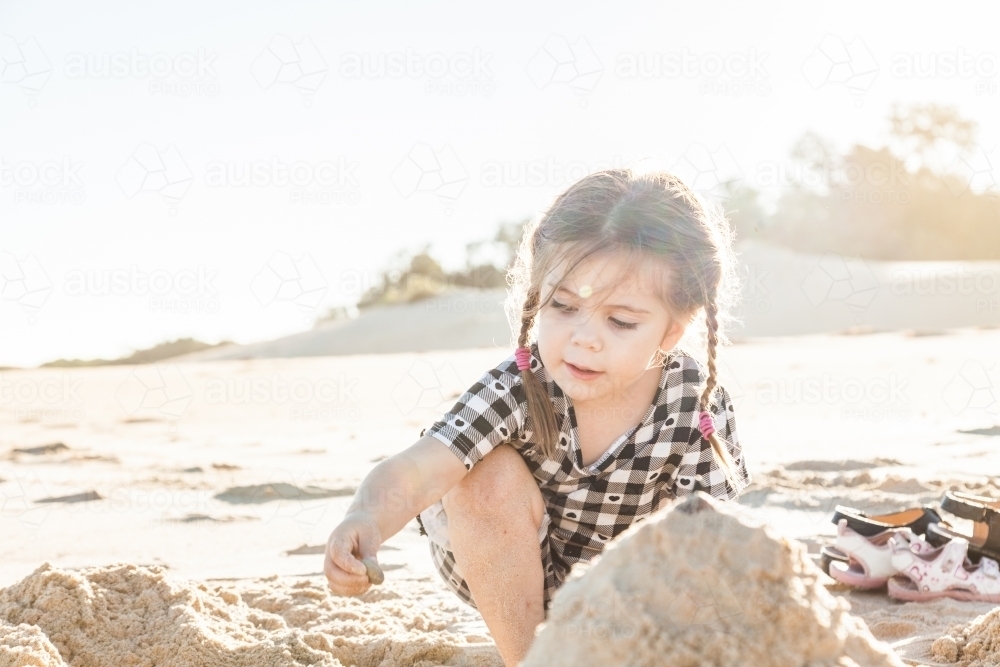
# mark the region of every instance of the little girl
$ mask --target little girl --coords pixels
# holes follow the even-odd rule
[[[519,327],[516,353],[485,373],[414,445],[377,465],[365,479],[345,517],[328,538],[324,567],[332,591],[345,595],[361,594],[370,586],[362,559],[374,557],[380,545],[416,516],[442,579],[460,598],[480,611],[507,666],[522,661],[555,593],[574,563],[592,559],[616,536],[678,496],[701,490],[721,499],[734,499],[749,483],[729,394],[716,380],[716,346],[725,339],[719,327],[738,288],[730,229],[723,215],[705,205],[677,178],[665,173],[641,174],[616,168],[589,175],[568,188],[524,235],[513,272],[512,304]],[[705,318],[707,370],[679,344],[701,311]]]

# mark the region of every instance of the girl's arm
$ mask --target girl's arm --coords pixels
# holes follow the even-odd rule
[[[328,541],[324,562],[324,570],[333,592],[344,595],[356,595],[364,592],[370,586],[361,559],[375,556],[381,544],[400,530],[419,513],[434,503],[459,482],[468,472],[462,461],[435,437],[426,434],[410,447],[375,466],[362,482],[342,522],[333,530]]]
[[[346,514],[366,513],[371,514],[380,531],[383,542],[393,536],[418,514],[438,500],[461,480],[468,472],[462,462],[439,439],[426,434],[407,449],[379,463],[366,477],[359,488]]]

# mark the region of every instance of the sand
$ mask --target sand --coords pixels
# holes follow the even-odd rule
[[[120,401],[134,370],[128,367],[3,371],[2,382],[21,387],[20,398],[0,401],[0,590],[35,586],[52,576],[86,579],[93,590],[103,590],[100,573],[127,563],[143,576],[139,588],[161,590],[146,574],[155,573],[182,594],[179,610],[200,594],[232,615],[232,622],[194,615],[215,642],[228,642],[224,658],[251,650],[261,629],[246,620],[252,614],[268,618],[253,599],[294,597],[297,610],[320,619],[317,628],[283,617],[270,639],[321,632],[335,638],[349,623],[331,621],[334,608],[351,611],[360,630],[355,641],[400,651],[443,645],[461,648],[450,660],[500,659],[481,617],[448,590],[433,568],[424,538],[413,521],[382,545],[377,558],[386,578],[377,590],[397,597],[347,601],[323,595],[322,546],[351,500],[350,493],[377,462],[411,444],[420,431],[451,406],[455,395],[509,352],[497,348],[448,352],[205,362],[158,365],[163,378],[182,376],[190,401],[178,417],[155,401]],[[829,514],[838,502],[876,513],[938,500],[948,488],[1000,496],[1000,427],[1000,331],[981,330],[936,336],[886,334],[759,339],[725,349],[720,368],[733,398],[754,484],[731,507],[746,521],[802,543],[815,563],[819,549],[836,535]],[[908,665],[940,665],[931,648],[943,636],[957,645],[961,630],[994,608],[989,604],[948,600],[904,604],[890,600],[884,591],[856,592],[823,576],[820,583]],[[332,402],[261,400],[241,387],[259,382],[335,387]],[[52,661],[39,639],[62,646],[46,627],[35,623],[28,628],[0,630],[0,645]],[[861,384],[874,390],[860,397],[796,395],[796,384],[812,380],[846,389]],[[119,628],[94,625],[93,643],[125,636]],[[49,402],[34,388],[64,387],[66,401]],[[224,601],[221,591],[233,591],[248,609]],[[387,630],[377,637],[363,634],[376,625]],[[316,598],[295,597],[293,591],[316,591]],[[338,660],[333,653],[306,643],[306,647]]]
[[[864,620],[875,637],[890,644],[896,653],[909,664],[926,665],[952,664],[944,660],[943,645],[947,643],[949,637],[953,643],[962,628],[966,627],[978,617],[990,612],[996,606],[986,602],[964,602],[945,598],[926,602],[887,602],[885,591],[865,591],[849,590],[843,586],[836,584],[827,587],[831,593],[849,602],[853,612]]]
[[[863,622],[848,613],[849,605],[828,593],[821,583],[824,575],[810,560],[803,545],[782,538],[769,527],[746,524],[731,509],[701,492],[671,505],[619,536],[596,560],[574,570],[555,599],[549,617],[536,639],[523,667],[623,665],[695,667],[705,665],[809,665],[813,667],[902,667],[902,662],[887,645],[875,639]]]
[[[59,653],[39,627],[27,624],[12,625],[0,620],[0,667],[57,667],[65,665]]]
[[[17,656],[17,650],[29,658],[10,657],[15,665],[70,665],[74,667],[97,667],[115,664],[133,667],[236,667],[265,666],[272,667],[356,665],[360,667],[428,667],[432,665],[475,665],[485,667],[501,664],[494,647],[446,631],[438,609],[425,609],[388,588],[373,588],[358,598],[333,597],[323,586],[306,581],[291,585],[265,581],[239,586],[194,584],[172,580],[163,568],[123,564],[72,572],[44,565],[24,580],[0,592],[0,618],[8,624],[19,624],[3,642],[5,655]],[[1,634],[13,625],[4,625]]]
[[[1000,607],[975,619],[966,626],[954,626],[932,644],[931,651],[934,658],[946,663],[954,663],[962,667],[993,667],[1000,666]]]

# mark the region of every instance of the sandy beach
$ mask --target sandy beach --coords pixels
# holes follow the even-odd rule
[[[0,438],[0,621],[33,626],[4,634],[27,645],[52,643],[70,666],[101,664],[129,649],[137,651],[134,664],[158,664],[152,646],[203,646],[208,636],[214,663],[194,652],[184,664],[500,665],[499,657],[479,614],[456,599],[439,579],[414,521],[385,543],[378,554],[387,580],[358,599],[329,595],[321,571],[322,546],[373,463],[406,447],[482,372],[509,353],[500,347],[460,351],[330,357],[165,363],[130,367],[5,371]],[[1000,330],[961,329],[938,335],[887,333],[750,339],[724,349],[722,380],[732,393],[752,481],[734,509],[749,522],[802,542],[812,558],[835,533],[828,517],[837,503],[871,512],[936,502],[949,487],[995,496],[1000,485],[1000,430],[994,421],[1000,400]],[[822,584],[909,664],[943,664],[930,652],[934,640],[992,610],[992,604],[953,601],[900,604],[882,592],[855,592],[825,577]],[[116,631],[111,621],[82,620],[101,605],[143,619]],[[172,613],[196,620],[181,633],[169,623]]]

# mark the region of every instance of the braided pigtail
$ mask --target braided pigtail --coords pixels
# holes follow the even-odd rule
[[[518,348],[517,354],[519,371],[526,396],[528,413],[533,423],[535,439],[542,454],[547,457],[553,457],[558,436],[558,429],[554,412],[548,393],[541,381],[536,378],[529,365],[528,337],[533,325],[539,304],[539,291],[533,290],[528,293],[523,306],[521,318],[521,326],[517,342]]]
[[[705,438],[711,443],[713,451],[727,480],[734,489],[738,488],[736,465],[729,451],[714,434],[715,430],[709,406],[710,398],[717,384],[716,350],[718,342],[718,332],[717,309],[714,298],[710,298],[705,308],[707,336],[707,354],[708,376],[705,387],[701,395],[699,404],[700,410],[700,428]]]

